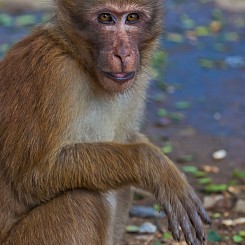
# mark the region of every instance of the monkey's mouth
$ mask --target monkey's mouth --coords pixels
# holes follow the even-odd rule
[[[133,79],[135,76],[135,72],[123,73],[116,73],[104,72],[105,76],[118,83],[122,84],[128,81]]]

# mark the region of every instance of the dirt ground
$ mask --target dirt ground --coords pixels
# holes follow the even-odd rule
[[[212,227],[207,227],[208,239],[208,244],[224,244],[228,245],[245,244],[245,132],[245,6],[244,0],[168,0],[166,4],[167,14],[165,26],[166,33],[162,41],[160,56],[158,56],[159,65],[156,71],[156,78],[151,81],[144,125],[142,131],[172,159],[176,162],[179,168],[183,170],[208,209],[209,213],[213,220]],[[33,25],[41,21],[46,12],[43,10],[44,6],[40,1],[0,0],[0,58],[8,47],[28,33]],[[123,241],[120,245],[158,245],[162,244],[183,245],[186,243],[175,243],[168,232],[166,219],[130,217],[128,223],[130,232],[125,234]],[[155,207],[156,203],[153,198],[144,193],[139,193],[133,205],[142,205],[146,207]],[[149,222],[158,228],[156,232],[152,234],[134,232],[129,227],[140,227],[144,222]],[[13,22],[4,20],[1,25],[1,13],[8,13],[13,18]],[[19,16],[25,17],[16,21]],[[21,3],[16,5],[13,1]],[[35,17],[34,22],[31,16]],[[216,156],[212,155],[216,152]]]

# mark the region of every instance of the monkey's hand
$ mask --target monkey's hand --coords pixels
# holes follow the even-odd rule
[[[206,235],[203,229],[202,221],[207,224],[212,224],[199,199],[194,192],[191,187],[188,187],[183,196],[182,193],[169,193],[171,199],[167,200],[162,200],[161,204],[162,204],[164,210],[167,215],[169,224],[169,228],[173,235],[174,239],[180,241],[180,236],[179,227],[181,227],[185,237],[187,244],[192,245],[204,244],[206,240]],[[175,190],[172,191],[175,192]]]
[[[140,173],[146,176],[142,176],[144,184],[146,184],[145,188],[151,191],[155,196],[165,212],[168,218],[169,228],[172,233],[175,240],[180,240],[180,231],[179,227],[181,227],[188,245],[195,245],[204,244],[206,240],[206,235],[204,231],[202,223],[211,224],[211,220],[203,207],[201,202],[187,181],[185,177],[170,160],[157,149],[153,147],[154,152],[145,150],[143,154],[147,157],[147,153],[149,164],[144,165],[148,169],[145,169]]]

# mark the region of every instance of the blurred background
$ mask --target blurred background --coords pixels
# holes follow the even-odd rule
[[[245,0],[165,0],[166,12],[164,32],[159,51],[155,55],[152,62],[153,72],[143,131],[166,154],[177,163],[178,167],[183,170],[202,199],[213,220],[213,226],[207,227],[208,237],[208,244],[245,244],[245,77]],[[29,33],[36,25],[47,21],[50,16],[50,4],[44,1],[32,0],[0,0],[0,60],[4,57],[5,52],[15,43]],[[185,244],[184,242],[178,243],[174,242],[167,228],[166,219],[159,219],[158,207],[154,200],[145,193],[138,192],[135,196],[134,206],[130,213],[130,218],[124,240],[120,245],[136,245]]]

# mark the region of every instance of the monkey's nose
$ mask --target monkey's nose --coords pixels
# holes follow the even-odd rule
[[[114,59],[119,63],[120,61],[120,64],[124,66],[127,65],[128,62],[130,62],[131,56],[131,54],[129,53],[125,54],[127,53],[123,54],[114,54]]]
[[[122,46],[122,47],[119,48],[115,50],[114,54],[113,54],[115,61],[119,63],[119,61],[122,66],[128,65],[127,64],[131,61],[132,57],[132,50],[131,52],[130,48]]]

